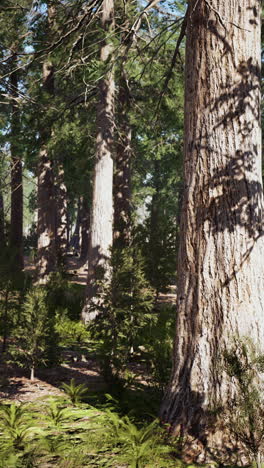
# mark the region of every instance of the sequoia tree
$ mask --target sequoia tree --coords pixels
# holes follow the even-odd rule
[[[22,161],[20,155],[20,151],[18,142],[18,138],[20,130],[20,122],[18,102],[19,93],[18,92],[18,74],[16,67],[18,68],[16,51],[13,49],[13,54],[12,63],[13,69],[10,75],[10,92],[12,100],[11,104],[12,108],[11,117],[11,140],[10,149],[12,162],[11,163],[11,209],[10,232],[10,245],[14,253],[13,269],[17,270],[21,270],[24,264],[23,257],[23,192],[22,169]]]
[[[104,33],[104,37],[101,44],[100,59],[105,68],[105,76],[100,80],[98,94],[97,125],[96,152],[96,159],[94,173],[92,213],[88,258],[88,275],[86,295],[86,302],[82,312],[83,321],[87,321],[94,316],[94,312],[90,310],[94,308],[93,302],[98,294],[98,279],[103,280],[109,278],[110,270],[109,263],[110,251],[113,240],[113,163],[112,151],[114,122],[114,88],[115,88],[113,71],[112,56],[112,37],[114,26],[114,5],[113,0],[104,0],[102,4],[102,10],[101,23]]]
[[[161,410],[161,419],[170,424],[172,434],[184,436],[184,453],[201,462],[209,458],[209,454],[227,454],[228,448],[233,452],[235,443],[229,433],[231,418],[228,402],[237,400],[238,388],[225,370],[224,357],[233,347],[235,339],[250,339],[256,348],[263,351],[264,341],[264,277],[263,198],[261,172],[260,85],[260,0],[206,1],[190,0],[187,16],[185,122],[185,148],[184,175],[185,191],[182,209],[178,271],[177,321],[173,371]]]
[[[63,162],[61,161],[56,161],[55,182],[56,206],[55,205],[56,233],[56,249],[57,261],[58,265],[64,265],[66,252],[67,252],[67,188],[65,184],[65,180]]]
[[[50,273],[55,270],[56,260],[56,212],[55,197],[54,174],[53,162],[48,147],[48,142],[52,135],[52,131],[50,122],[43,122],[40,133],[41,143],[41,147],[38,164],[38,221],[37,225],[38,241],[37,270],[38,282],[45,283]],[[43,92],[47,101],[51,103],[54,95],[54,67],[49,58],[50,57],[46,57],[43,63]],[[55,8],[53,2],[49,1],[47,4],[48,19],[46,35],[48,39],[52,38],[55,19]]]
[[[118,101],[117,107],[118,139],[116,145],[116,152],[114,178],[114,241],[115,246],[124,247],[130,244],[131,230],[131,158],[132,154],[131,143],[131,128],[129,120],[130,96],[128,85],[128,81],[124,65],[125,57],[122,56],[121,73],[120,71]]]

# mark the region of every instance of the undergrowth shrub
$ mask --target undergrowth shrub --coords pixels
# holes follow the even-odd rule
[[[34,380],[34,376],[36,368],[47,362],[47,354],[49,346],[50,336],[52,325],[50,321],[46,300],[46,294],[45,290],[39,287],[33,287],[28,293],[25,298],[25,301],[21,309],[18,326],[16,328],[16,341],[11,347],[11,355],[14,362],[30,370],[31,374],[31,380]]]
[[[111,265],[112,271],[111,283],[100,283],[101,298],[100,296],[100,304],[96,304],[97,316],[89,325],[92,337],[100,343],[99,357],[106,381],[110,382],[120,378],[128,362],[136,347],[140,345],[140,332],[142,328],[151,322],[152,318],[151,312],[154,298],[153,292],[144,276],[143,261],[140,253],[131,247],[124,249],[114,249],[112,253]]]
[[[236,399],[229,401],[229,411],[231,415],[231,419],[230,430],[243,445],[247,450],[249,454],[255,461],[258,467],[261,468],[264,451],[264,384],[263,380],[264,366],[264,355],[259,353],[250,339],[246,338],[243,340],[235,338],[233,347],[224,354],[225,367],[228,374],[236,381],[237,391]]]
[[[47,295],[50,306],[53,310],[55,316],[55,311],[61,310],[64,311],[69,319],[76,321],[80,319],[83,302],[84,292],[84,286],[69,282],[61,273],[53,273],[46,287],[47,291]]]
[[[63,383],[61,387],[69,397],[72,403],[75,404],[79,403],[87,394],[88,390],[87,386],[85,384],[81,384],[77,385],[74,379],[71,379],[70,384]]]
[[[162,393],[168,383],[171,371],[172,361],[173,344],[175,331],[175,324],[176,310],[175,306],[162,304],[157,306],[153,312],[153,318],[149,326],[144,328],[142,332],[142,342],[144,346],[142,355],[145,359],[148,370],[152,376],[155,384]]]
[[[68,318],[65,311],[57,312],[56,317],[56,324],[55,326],[61,342],[63,345],[70,346],[80,345],[81,346],[87,344],[90,338],[90,333],[82,322],[78,321],[74,321]]]
[[[158,421],[154,420],[148,424],[136,424],[131,416],[121,416],[112,408],[117,404],[109,395],[108,408],[98,408],[85,405],[76,407],[64,407],[65,401],[61,397],[45,402],[39,402],[29,405],[5,405],[1,412],[0,432],[0,468],[49,468],[54,467],[63,468],[83,468],[87,467],[96,468],[113,468],[128,467],[140,468],[147,467],[156,468],[175,467],[175,449],[169,442],[166,432],[159,427]]]
[[[122,450],[120,453],[120,461],[127,463],[132,468],[143,468],[145,464],[153,460],[157,461],[160,456],[171,452],[173,450],[168,446],[163,439],[163,433],[159,426],[158,420],[155,420],[151,423],[140,428],[135,425],[128,416],[121,418],[118,414],[107,411],[106,416],[106,424],[112,435],[113,444],[122,446]]]

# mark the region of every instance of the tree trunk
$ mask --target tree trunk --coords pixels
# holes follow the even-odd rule
[[[130,108],[130,97],[126,74],[125,71],[124,64],[122,61],[121,68],[121,74],[119,83],[118,106],[118,138],[116,146],[116,153],[114,177],[114,246],[123,248],[129,245],[131,240],[131,158],[132,154],[131,145],[131,128],[129,121],[128,113]]]
[[[81,202],[81,242],[80,259],[83,263],[87,260],[88,254],[89,240],[90,218],[90,209],[87,197],[83,195]]]
[[[38,282],[42,283],[46,282],[51,272],[55,271],[56,265],[56,218],[54,192],[54,183],[53,164],[49,157],[46,146],[43,146],[40,152],[38,170],[38,224],[37,222],[38,240],[37,267]]]
[[[191,0],[189,6],[186,52],[185,139],[185,190],[181,221],[181,234],[178,271],[178,313],[173,372],[161,409],[161,419],[171,425],[171,432],[185,436],[184,453],[201,462],[218,453],[226,456],[230,465],[230,452],[235,454],[228,436],[228,424],[233,420],[227,415],[223,416],[229,402],[236,398],[237,389],[225,371],[223,363],[223,354],[232,348],[234,338],[250,337],[253,343],[262,351],[264,344],[264,280],[263,267],[264,249],[263,226],[263,198],[261,176],[260,83],[260,2],[256,0],[241,0],[212,2]],[[214,411],[220,404],[222,408],[219,420],[213,417]]]
[[[161,238],[161,234],[160,229],[161,229],[159,215],[161,207],[160,204],[161,177],[160,176],[161,171],[160,162],[157,160],[154,161],[153,186],[155,191],[152,196],[150,218],[150,227],[148,252],[149,274],[151,285],[155,288],[156,294],[156,300],[158,299],[160,280],[160,274],[159,269],[156,268],[159,263],[160,257],[162,254]]]
[[[70,244],[70,245],[74,250],[78,251],[80,246],[80,240],[81,220],[81,197],[79,197],[78,200],[77,209],[77,213],[75,227],[74,232],[71,239]]]
[[[30,380],[32,383],[35,379],[35,370],[33,366],[30,368]]]
[[[19,137],[20,128],[18,102],[17,104],[18,92],[18,76],[16,71],[13,71],[10,76],[10,81],[12,102],[11,131],[11,143],[10,147],[11,157],[11,209],[10,232],[10,245],[12,252],[12,266],[15,271],[22,271],[24,263],[23,258],[23,193],[22,170],[22,162],[19,153],[19,146],[16,141]],[[17,60],[16,55],[14,55],[13,62],[15,69],[17,65]]]
[[[37,277],[39,283],[46,283],[51,272],[55,271],[56,267],[56,211],[55,196],[54,175],[53,162],[47,148],[47,143],[52,135],[52,130],[49,122],[44,122],[40,134],[42,145],[39,157],[38,170],[38,221],[37,225],[38,239],[37,266]],[[46,60],[43,64],[43,92],[50,96],[51,101],[54,94],[54,68],[50,61]],[[52,35],[52,30],[55,19],[55,10],[52,2],[48,2],[48,25],[47,36],[49,39]]]
[[[4,208],[4,204],[2,192],[0,190],[0,244],[1,250],[6,247],[5,230],[5,225]]]
[[[62,163],[57,163],[55,190],[56,192],[56,240],[57,262],[60,266],[64,264],[65,257],[67,250],[67,189],[64,180],[64,169]]]
[[[86,299],[82,314],[82,319],[86,322],[95,317],[97,313],[94,307],[99,299],[100,293],[98,288],[97,279],[109,281],[111,273],[109,264],[110,252],[113,240],[113,166],[112,149],[114,125],[114,90],[115,86],[113,72],[112,68],[113,64],[111,59],[112,53],[112,46],[109,37],[102,44],[100,57],[102,61],[108,69],[105,76],[99,83],[99,101],[97,113],[97,126],[98,130],[96,144],[97,146],[94,176],[92,214],[91,231],[88,258],[89,267],[88,272],[86,295]],[[114,7],[113,0],[104,0],[102,6],[102,14],[101,23],[106,35],[113,32],[114,24]]]

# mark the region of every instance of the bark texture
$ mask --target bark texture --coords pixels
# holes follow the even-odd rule
[[[97,113],[97,126],[98,130],[96,143],[97,145],[96,160],[94,172],[92,214],[90,240],[88,256],[88,265],[89,263],[85,305],[82,312],[82,318],[86,322],[95,317],[97,313],[95,307],[100,295],[98,288],[97,280],[108,280],[111,274],[109,265],[110,251],[113,241],[113,164],[112,151],[114,124],[114,95],[115,87],[113,71],[111,37],[108,36],[113,32],[114,24],[114,5],[113,0],[104,0],[102,6],[102,12],[101,23],[105,33],[105,39],[102,45],[100,55],[101,61],[106,64],[107,69],[105,77],[99,82],[99,101]]]
[[[57,261],[59,265],[63,265],[64,263],[65,256],[67,252],[67,188],[64,181],[64,170],[63,166],[61,162],[57,162],[56,175],[55,185],[56,197],[56,243]]]
[[[189,5],[186,52],[185,141],[185,192],[182,210],[178,278],[178,313],[172,377],[163,401],[161,419],[170,424],[172,433],[187,436],[185,450],[194,459],[201,461],[216,453],[228,455],[230,465],[231,444],[227,431],[228,419],[221,418],[222,428],[212,416],[212,411],[220,404],[225,409],[227,402],[235,398],[236,388],[223,368],[223,353],[232,346],[234,337],[249,337],[263,352],[264,340],[264,277],[263,198],[261,176],[260,83],[260,2],[256,0],[190,0]]]
[[[10,77],[10,83],[12,102],[11,131],[11,143],[10,147],[11,157],[11,208],[10,231],[10,244],[13,254],[13,269],[20,272],[23,268],[24,263],[23,256],[23,192],[22,169],[22,161],[21,161],[18,141],[20,129],[20,122],[17,98],[18,100],[18,76],[17,71],[13,71]],[[15,69],[16,67],[17,58],[15,54],[13,60]]]
[[[38,168],[38,221],[37,223],[38,239],[37,274],[39,283],[45,283],[47,280],[51,272],[55,271],[56,265],[56,215],[54,183],[53,163],[49,157],[46,146],[43,146],[40,152]]]
[[[87,197],[83,195],[81,202],[81,237],[80,256],[80,260],[84,263],[87,259],[88,255],[89,241],[90,219],[90,209]]]

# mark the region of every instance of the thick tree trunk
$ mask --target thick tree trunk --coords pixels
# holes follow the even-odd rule
[[[67,189],[64,180],[64,169],[62,163],[57,163],[56,174],[55,188],[56,194],[56,240],[57,262],[60,266],[64,264],[65,257],[67,250]]]
[[[45,283],[50,275],[56,268],[56,209],[55,196],[54,173],[53,162],[47,148],[47,143],[52,135],[52,129],[46,121],[42,128],[40,134],[42,145],[39,157],[38,170],[38,220],[37,225],[38,241],[37,264],[37,278],[39,283]],[[51,100],[54,94],[54,68],[50,61],[48,60],[43,63],[43,91],[49,95]],[[55,19],[55,10],[52,0],[48,4],[48,24],[47,37],[51,38]]]
[[[173,373],[161,408],[161,419],[171,425],[171,431],[175,434],[186,435],[184,453],[188,453],[188,440],[191,458],[203,461],[202,455],[209,458],[209,452],[230,455],[232,448],[228,434],[228,416],[222,416],[229,400],[236,398],[236,387],[224,370],[223,353],[231,349],[235,337],[249,337],[261,351],[264,346],[264,276],[263,199],[261,177],[260,82],[260,2],[256,0],[235,0],[201,1],[191,0],[189,6],[186,52],[185,141],[185,193],[182,210],[181,235],[178,270],[178,310]],[[214,409],[222,405],[221,422],[213,417]]]
[[[52,135],[52,129],[49,123],[45,122],[41,132],[42,147],[39,155],[38,174],[38,224],[37,228],[38,234],[37,274],[38,283],[46,283],[51,273],[55,271],[57,262],[56,247],[56,205],[55,196],[54,173],[53,162],[47,148],[47,143]],[[54,67],[50,61],[46,60],[43,64],[43,92],[50,96],[51,102],[54,95]],[[52,0],[48,1],[48,21],[47,38],[51,39],[53,35],[53,31],[55,19],[56,11]]]
[[[0,190],[0,248],[2,249],[6,246],[5,231],[5,225],[4,208],[4,204],[2,192]]]
[[[131,158],[132,154],[131,145],[131,127],[129,123],[130,95],[123,62],[121,65],[121,74],[119,84],[118,105],[118,138],[116,146],[116,153],[114,177],[114,246],[123,248],[129,245],[131,240]]]
[[[51,272],[55,271],[56,265],[56,217],[55,202],[54,183],[53,164],[49,157],[47,149],[44,145],[40,152],[38,170],[38,221],[37,225],[38,237],[37,270],[38,281],[42,283],[46,282]]]
[[[10,232],[10,245],[13,257],[12,259],[14,271],[22,271],[24,263],[23,258],[23,193],[22,170],[22,162],[19,153],[19,146],[17,143],[20,129],[19,112],[17,101],[18,95],[18,79],[17,72],[13,71],[10,77],[11,94],[12,100],[11,135],[11,143],[10,147],[11,157],[11,209]],[[14,67],[16,67],[16,55],[13,59]]]
[[[98,288],[97,280],[109,280],[111,273],[109,264],[110,252],[113,240],[113,165],[112,150],[114,123],[114,92],[115,86],[111,60],[112,50],[111,40],[108,37],[102,45],[101,50],[101,61],[111,68],[100,82],[99,87],[99,101],[97,113],[97,126],[98,130],[96,143],[97,147],[94,175],[92,214],[91,229],[88,259],[89,264],[85,305],[82,312],[82,319],[86,322],[95,317],[97,313],[95,309],[96,304],[100,299],[100,292]],[[104,0],[102,7],[102,15],[101,24],[107,35],[113,31],[114,25],[114,7],[113,0]]]
[[[87,197],[83,195],[81,202],[81,238],[80,255],[80,259],[83,263],[84,262],[86,261],[88,256],[89,240],[90,218],[90,209]]]

